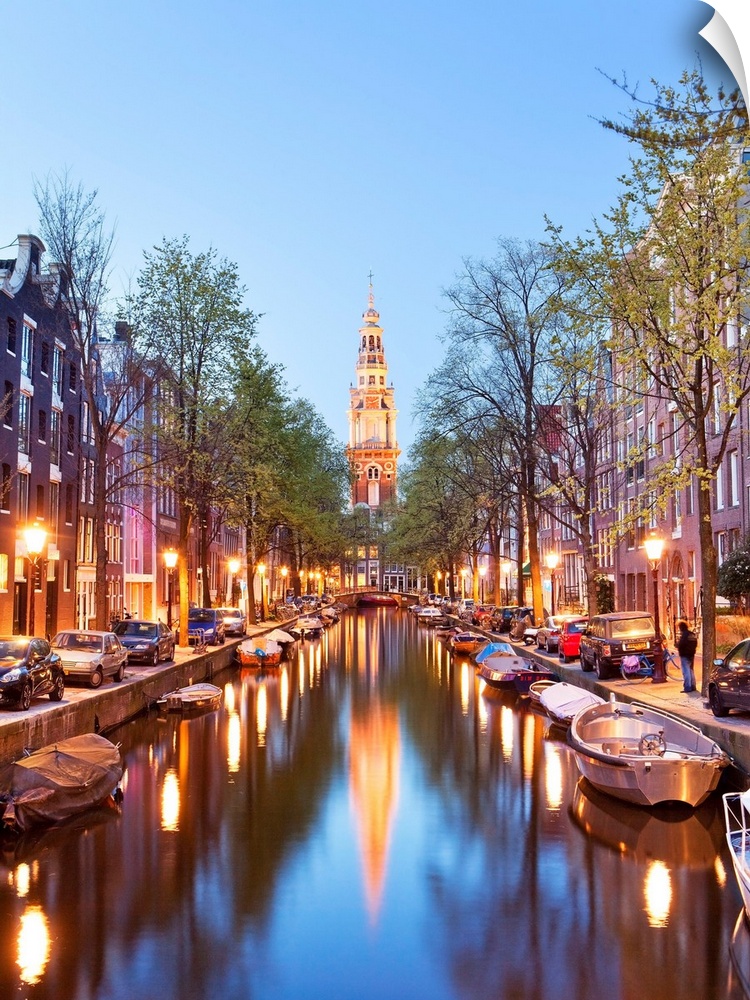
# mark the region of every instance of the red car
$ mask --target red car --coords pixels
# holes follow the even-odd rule
[[[579,657],[581,635],[588,625],[588,617],[578,617],[564,620],[561,625],[558,641],[558,653],[560,661],[564,663]]]

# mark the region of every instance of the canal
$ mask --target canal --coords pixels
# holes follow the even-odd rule
[[[403,611],[351,613],[274,676],[226,672],[222,710],[190,720],[148,714],[108,735],[121,743],[126,765],[122,803],[77,823],[4,844],[0,877],[0,996],[62,1000],[294,1000],[319,997],[364,1000],[572,1000],[743,997],[731,956],[750,948],[723,834],[720,796],[698,810],[629,808],[583,787],[565,737],[523,699],[484,692],[468,659],[451,659],[441,643]]]

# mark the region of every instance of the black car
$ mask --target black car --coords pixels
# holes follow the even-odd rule
[[[750,710],[750,638],[743,640],[731,649],[723,659],[714,659],[709,678],[708,695],[710,705],[714,715],[718,717],[725,717],[731,708]]]
[[[65,683],[60,656],[53,651],[48,640],[41,638],[20,636],[0,637],[0,704],[11,704],[22,710],[29,710],[32,698],[47,694],[52,701],[59,701],[63,698]]]
[[[519,610],[517,605],[513,605],[495,608],[490,618],[489,626],[491,630],[502,633],[510,631],[511,621],[517,611]]]
[[[164,624],[159,622],[140,620],[127,620],[116,623],[113,630],[127,651],[129,663],[140,662],[155,665],[161,660],[172,661],[174,657],[176,640],[173,632]]]
[[[579,654],[582,671],[595,670],[599,679],[606,679],[619,674],[623,656],[645,654],[652,663],[656,647],[654,618],[649,612],[641,611],[606,613],[592,617],[581,637]]]

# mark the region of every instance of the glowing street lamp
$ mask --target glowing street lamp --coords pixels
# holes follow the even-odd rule
[[[512,567],[512,562],[506,561],[501,564],[501,570],[505,578],[505,604],[509,606],[509,594],[510,574]]]
[[[483,565],[479,567],[479,572],[481,584],[481,603],[484,604],[485,598],[485,578],[487,571],[487,567]]]
[[[558,554],[555,550],[551,550],[546,554],[545,561],[550,573],[551,595],[551,613],[553,617],[555,614],[555,571],[559,563],[559,558]]]
[[[28,634],[33,636],[35,627],[35,583],[40,559],[46,543],[47,531],[39,525],[35,524],[24,529],[23,533],[29,561],[28,598],[29,605],[28,616]]]
[[[289,570],[286,566],[282,566],[280,570],[281,575],[282,579],[282,586],[283,590],[282,597],[282,601],[285,603],[287,595],[287,578]]]
[[[240,563],[239,559],[233,557],[228,562],[228,568],[231,576],[230,585],[230,597],[231,605],[235,606],[236,576],[240,568]]]
[[[440,584],[442,576],[441,570],[440,572],[439,569],[436,573],[436,591],[439,595],[440,593]]]
[[[464,566],[460,571],[461,578],[462,582],[462,600],[466,596],[465,592],[466,578],[468,573],[468,569]]]
[[[663,640],[660,625],[658,590],[658,570],[660,565],[664,547],[664,539],[652,532],[645,540],[644,545],[647,557],[651,565],[653,581],[655,632],[654,667],[653,683],[661,683],[666,681],[666,675],[664,667],[663,648]]]
[[[163,557],[164,563],[167,570],[168,576],[167,611],[167,626],[171,631],[172,627],[173,584],[173,579],[174,571],[178,561],[178,552],[172,548],[164,552]]]

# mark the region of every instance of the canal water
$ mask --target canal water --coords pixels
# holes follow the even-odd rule
[[[739,969],[750,968],[748,936],[726,846],[719,796],[698,810],[628,808],[583,786],[564,736],[523,699],[484,691],[469,660],[450,657],[440,641],[405,612],[381,610],[344,616],[321,640],[305,643],[293,663],[263,677],[252,671],[224,673],[222,710],[190,720],[147,714],[115,732],[126,760],[122,804],[70,825],[5,845],[0,876],[0,996],[81,1000],[286,1000],[317,998],[364,1000],[623,1000],[742,997]]]

